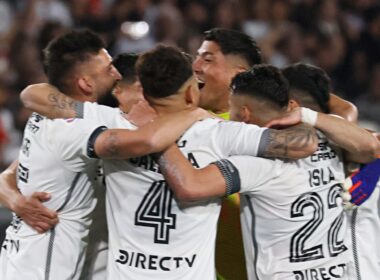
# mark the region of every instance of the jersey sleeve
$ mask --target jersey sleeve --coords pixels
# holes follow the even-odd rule
[[[240,179],[240,193],[255,192],[261,190],[269,181],[278,176],[276,170],[280,170],[281,166],[279,165],[278,161],[274,160],[260,158],[248,156],[232,156],[227,159],[238,171]]]
[[[225,122],[221,122],[219,123],[214,135],[215,139],[223,154],[228,156],[235,155],[244,155],[257,156],[259,152],[260,143],[262,136],[263,132],[267,130],[267,128],[262,128],[255,125],[238,122],[227,121]]]
[[[83,118],[89,120],[93,122],[97,122],[99,125],[103,125],[107,127],[111,128],[115,127],[115,122],[116,122],[119,117],[120,119],[121,112],[119,108],[114,108],[97,104],[98,103],[86,102],[84,104],[83,114]]]
[[[49,141],[53,151],[66,167],[75,172],[80,172],[84,170],[89,162],[95,160],[91,158],[91,153],[89,145],[91,137],[96,133],[98,135],[107,128],[101,125],[96,122],[92,122],[85,119],[71,119],[69,120],[57,120],[55,125],[51,125],[49,133]]]

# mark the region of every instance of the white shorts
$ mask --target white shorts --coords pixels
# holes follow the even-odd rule
[[[64,280],[79,279],[84,263],[87,242],[85,236],[89,233],[80,224],[72,221],[68,222],[60,220],[60,223],[53,229],[43,234],[39,234],[22,222],[17,225],[13,224],[7,228],[6,235],[2,248],[0,256],[0,279],[5,280]]]

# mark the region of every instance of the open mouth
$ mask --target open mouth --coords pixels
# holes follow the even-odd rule
[[[200,90],[205,86],[205,83],[203,81],[199,80],[198,81],[198,86]]]

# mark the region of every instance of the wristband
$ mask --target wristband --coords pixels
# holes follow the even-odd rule
[[[312,110],[307,108],[302,107],[301,110],[301,122],[304,123],[308,124],[312,126],[315,126],[317,121],[318,112]]]

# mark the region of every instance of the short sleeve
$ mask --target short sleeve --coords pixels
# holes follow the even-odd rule
[[[242,123],[240,122],[225,121],[219,123],[214,135],[215,140],[223,153],[229,156],[236,155],[244,155],[257,156],[259,151],[260,143],[263,132],[267,130],[267,128],[262,128],[255,125]]]
[[[89,121],[85,119],[71,119],[69,120],[55,120],[53,124],[50,126],[48,134],[50,146],[52,147],[52,150],[63,163],[66,167],[75,172],[80,172],[84,170],[89,162],[94,160],[89,157],[88,150],[89,139],[93,133],[103,127],[96,122]]]
[[[242,193],[259,191],[274,178],[278,176],[276,170],[280,170],[281,166],[277,160],[273,160],[254,157],[248,156],[233,156],[228,158],[228,159],[235,167],[238,170],[240,178],[240,192]]]
[[[98,103],[85,102],[84,105],[84,118],[93,122],[97,122],[99,125],[103,125],[107,127],[111,128],[115,127],[115,124],[118,119],[122,113],[119,108],[114,108],[97,104]]]

